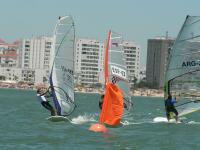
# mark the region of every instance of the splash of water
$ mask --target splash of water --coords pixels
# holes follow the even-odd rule
[[[90,115],[84,114],[86,115],[79,115],[78,117],[72,118],[72,121],[70,121],[74,124],[83,124],[89,122],[97,122],[97,120],[95,120],[95,115]]]

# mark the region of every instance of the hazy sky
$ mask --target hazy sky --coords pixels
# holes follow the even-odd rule
[[[58,16],[71,14],[74,18],[76,29],[76,36],[79,38],[86,38],[97,39],[103,41],[106,39],[108,30],[111,29],[123,35],[124,40],[134,41],[141,46],[141,65],[145,67],[146,63],[147,39],[165,35],[166,31],[168,31],[170,37],[176,37],[185,19],[186,15],[200,15],[200,0],[0,0],[0,38],[4,39],[9,42],[22,38],[28,38],[32,36],[48,35],[52,35]]]

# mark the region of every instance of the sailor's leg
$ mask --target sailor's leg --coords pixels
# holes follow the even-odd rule
[[[51,112],[51,115],[54,116],[56,115],[56,112],[54,108],[47,102],[42,102],[42,105]]]
[[[173,112],[175,113],[175,119],[177,123],[178,121],[178,113],[176,109],[174,108]]]
[[[170,118],[170,112],[166,112],[166,114],[168,122],[169,122]]]
[[[46,104],[48,105],[50,112],[51,110],[51,115],[54,116],[58,115],[57,114],[54,108],[48,103]]]

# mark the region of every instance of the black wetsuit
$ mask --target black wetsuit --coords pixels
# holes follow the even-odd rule
[[[171,120],[170,116],[170,112],[172,112],[177,116],[178,116],[178,112],[175,107],[174,104],[175,102],[176,104],[176,100],[174,99],[169,99],[165,100],[165,101],[166,115],[169,121],[170,118]]]
[[[53,107],[52,106],[47,100],[44,95],[40,94],[37,94],[38,99],[43,107],[44,107],[50,111],[52,116],[55,116],[56,114],[56,113]]]
[[[51,111],[53,108],[49,103],[48,101],[43,101],[41,102],[42,106]]]

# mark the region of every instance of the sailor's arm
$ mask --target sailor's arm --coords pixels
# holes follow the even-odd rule
[[[171,102],[174,103],[172,104],[177,103],[177,101],[176,97],[171,100]]]
[[[42,95],[46,95],[44,96],[48,98],[51,97],[52,97],[52,92],[50,90],[51,86],[50,85],[47,89]]]

